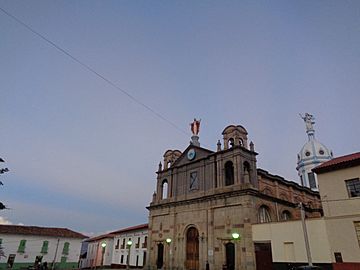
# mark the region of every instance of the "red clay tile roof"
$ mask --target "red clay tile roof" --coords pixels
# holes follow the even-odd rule
[[[84,235],[73,231],[66,228],[57,228],[43,227],[31,226],[9,225],[0,225],[0,234],[16,234],[25,235],[46,236],[64,237],[69,238],[76,238],[83,239],[88,237]]]
[[[108,238],[114,238],[115,236],[114,234],[110,233],[106,234],[104,234],[96,236],[93,237],[86,240],[86,242],[92,242]]]
[[[360,165],[360,152],[359,152],[351,154],[335,158],[323,163],[312,170],[313,171],[318,174],[336,170],[355,166]]]
[[[112,232],[111,234],[116,234],[126,232],[138,230],[144,229],[148,229],[148,225],[147,223],[145,224],[137,225],[135,226],[122,229]]]
[[[108,238],[114,238],[116,234],[122,233],[125,232],[140,230],[149,228],[148,227],[148,224],[140,224],[142,225],[138,225],[130,227],[129,227],[115,231],[105,234],[100,235],[90,238],[85,241],[90,242],[92,242]]]

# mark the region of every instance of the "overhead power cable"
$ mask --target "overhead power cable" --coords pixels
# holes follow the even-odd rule
[[[138,99],[127,91],[117,85],[112,81],[101,74],[91,67],[74,56],[69,52],[61,47],[51,40],[43,35],[21,20],[4,9],[0,6],[0,10],[8,16],[26,28],[31,32],[45,41],[53,47],[70,58],[74,61],[93,74],[100,78],[107,83],[116,89],[120,91],[130,99],[150,112],[176,129],[180,132],[188,136],[187,132],[180,128],[174,123],[152,108],[148,105]]]

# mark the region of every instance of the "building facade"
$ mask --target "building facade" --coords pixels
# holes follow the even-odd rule
[[[299,219],[297,208],[298,202],[306,202],[306,216],[321,217],[321,205],[318,193],[257,168],[256,161],[256,153],[252,142],[248,143],[248,134],[245,128],[241,126],[230,125],[223,130],[223,146],[218,142],[216,152],[200,147],[198,134],[193,131],[192,141],[188,147],[182,152],[178,150],[169,150],[165,152],[163,163],[158,167],[156,190],[153,195],[152,201],[148,207],[149,213],[149,254],[148,265],[150,269],[187,269],[191,270],[208,269],[221,269],[225,267],[230,270],[247,269],[256,270],[256,250],[262,247],[254,244],[252,233],[252,224],[269,222],[273,220]]]
[[[331,261],[334,269],[360,269],[360,152],[339,157],[326,162],[315,168],[313,170],[317,175],[319,182],[320,195],[322,200],[324,212],[324,218],[330,247]]]
[[[81,268],[89,269],[104,268],[125,268],[128,266],[132,268],[143,268],[145,264],[147,256],[148,226],[148,223],[122,229],[121,229],[102,235],[101,235],[88,239],[87,254],[86,258],[82,261]]]
[[[286,270],[291,266],[313,264],[318,265],[327,270],[351,270],[360,269],[360,152],[349,155],[338,157],[328,161],[313,169],[316,174],[319,181],[319,189],[324,213],[323,217],[317,218],[306,218],[303,226],[301,221],[297,220],[256,224],[252,225],[253,235],[253,239],[255,243],[266,243],[270,248],[271,263],[274,270]],[[306,231],[309,245],[307,251],[304,231]]]
[[[254,244],[259,243],[269,246],[268,253],[269,260],[267,263],[268,267],[262,269],[283,270],[288,270],[295,266],[305,265],[309,265],[304,234],[304,229],[301,220],[291,220],[285,221],[257,224],[253,224],[252,228]],[[322,218],[310,218],[305,220],[310,249],[309,249],[311,256],[311,263],[314,265],[319,266],[324,270],[332,270],[330,249],[330,245],[325,227],[325,220]]]
[[[148,230],[148,224],[144,224],[135,226],[119,230],[112,233],[114,236],[113,255],[111,264],[112,268],[125,268],[128,264],[129,267],[142,268],[145,266],[147,257]]]
[[[112,261],[114,240],[114,235],[110,233],[108,234],[101,235],[94,237],[90,238],[86,240],[87,244],[87,250],[86,257],[82,259],[81,268],[86,268],[93,269],[105,267],[110,266]]]
[[[17,269],[31,267],[37,267],[38,265],[46,263],[48,268],[54,267],[58,269],[73,269],[78,268],[78,264],[82,240],[87,237],[79,233],[63,228],[52,228],[29,226],[5,225],[0,225],[0,240],[5,256],[0,258],[0,269]]]

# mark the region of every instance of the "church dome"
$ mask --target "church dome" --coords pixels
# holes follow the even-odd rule
[[[298,154],[298,166],[301,164],[305,165],[310,163],[315,164],[319,164],[332,158],[332,151],[328,149],[325,145],[318,141],[314,138],[310,138],[310,140],[303,146],[301,150]]]

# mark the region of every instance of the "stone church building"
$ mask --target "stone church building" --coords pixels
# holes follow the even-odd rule
[[[319,193],[261,169],[257,168],[256,159],[257,154],[254,149],[254,144],[248,141],[248,133],[245,128],[239,125],[231,125],[225,128],[222,133],[224,143],[218,142],[216,152],[200,147],[198,134],[200,122],[195,120],[192,126],[193,135],[189,146],[182,152],[178,150],[166,150],[163,162],[158,165],[156,191],[148,208],[149,212],[149,228],[148,265],[149,269],[158,269],[217,270],[222,269],[235,270],[246,269],[250,270],[261,269],[261,264],[268,259],[268,247],[266,243],[257,243],[252,240],[252,224],[293,219],[300,219],[300,210],[298,206],[301,201],[305,205],[306,217],[318,217],[322,215]]]

